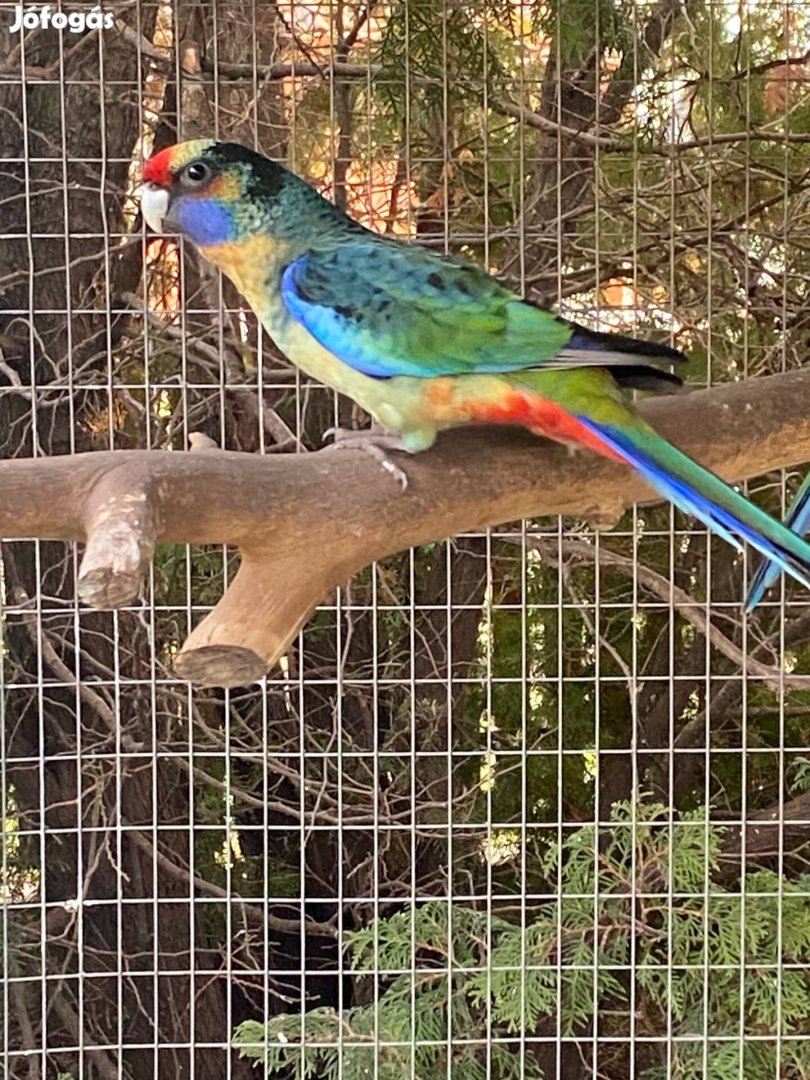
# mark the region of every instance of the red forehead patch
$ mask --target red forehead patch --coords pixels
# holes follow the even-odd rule
[[[145,162],[143,174],[144,180],[165,187],[170,186],[173,180],[171,165],[175,147],[169,147],[154,155]]]

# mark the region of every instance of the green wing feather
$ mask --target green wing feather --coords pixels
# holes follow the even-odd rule
[[[584,349],[565,350],[572,337],[573,327],[550,312],[531,306],[479,267],[401,243],[366,237],[349,239],[312,251],[288,266],[283,276],[282,294],[287,310],[325,347],[347,364],[367,374],[382,377],[406,375],[425,377],[475,373],[517,371],[553,363],[558,367],[629,362],[625,354],[599,351],[598,357]]]

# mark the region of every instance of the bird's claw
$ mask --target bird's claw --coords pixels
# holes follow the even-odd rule
[[[399,437],[385,434],[374,430],[364,430],[356,431],[333,427],[324,432],[323,441],[332,438],[331,450],[359,450],[368,454],[376,460],[386,472],[394,478],[404,492],[408,486],[408,477],[404,470],[393,462],[386,451],[390,450],[406,452],[406,448]]]

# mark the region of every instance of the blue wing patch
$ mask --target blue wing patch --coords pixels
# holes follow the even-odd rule
[[[307,329],[320,344],[347,365],[369,376],[383,378],[404,374],[424,374],[424,371],[409,371],[407,362],[399,363],[389,356],[378,354],[363,341],[360,332],[366,314],[347,305],[318,303],[307,291],[305,275],[313,272],[306,255],[287,266],[281,278],[281,293],[284,304],[293,318]],[[383,324],[385,320],[384,293],[376,299],[378,333],[384,334]]]

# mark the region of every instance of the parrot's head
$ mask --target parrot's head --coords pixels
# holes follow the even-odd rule
[[[176,144],[157,153],[145,163],[141,208],[147,224],[157,233],[172,232],[182,234],[200,247],[211,248],[271,231],[281,212],[277,201],[291,174],[280,165],[242,145],[212,140],[194,140]]]

